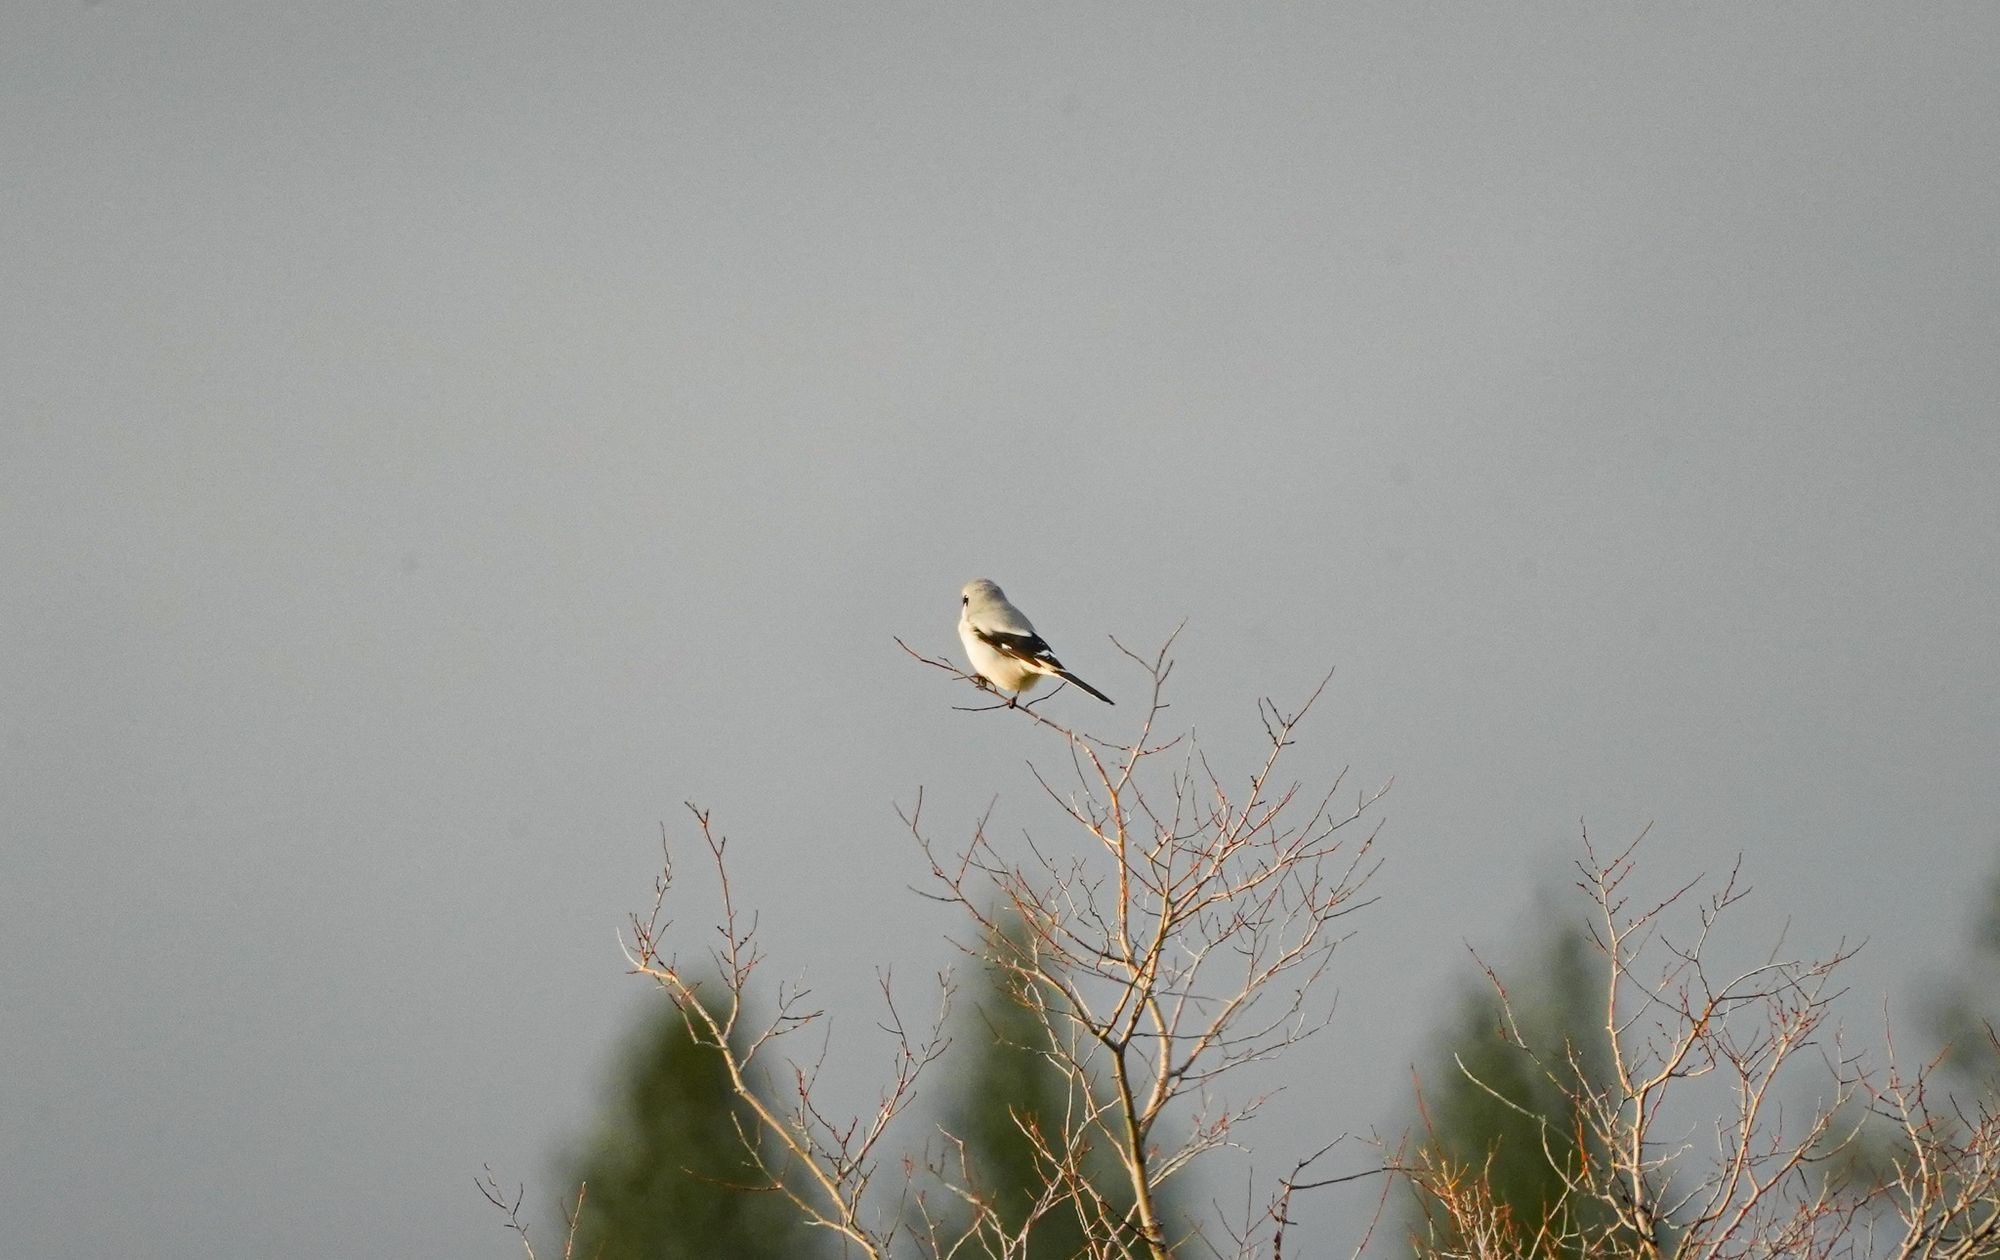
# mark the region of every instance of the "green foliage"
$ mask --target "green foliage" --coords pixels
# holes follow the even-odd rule
[[[829,1254],[823,1240],[803,1227],[796,1209],[781,1193],[753,1188],[767,1182],[744,1147],[741,1133],[754,1133],[745,1105],[733,1096],[720,1052],[695,1041],[682,1014],[663,1000],[629,1042],[610,1097],[592,1137],[566,1160],[565,1185],[586,1184],[587,1193],[573,1253],[582,1260],[705,1260],[723,1255],[741,1260],[784,1260]]]
[[[1505,1003],[1490,985],[1465,994],[1421,1078],[1424,1115],[1423,1144],[1430,1158],[1476,1175],[1525,1241],[1539,1237],[1572,1238],[1609,1222],[1578,1219],[1578,1213],[1603,1209],[1565,1198],[1563,1174],[1577,1170],[1584,1158],[1598,1158],[1576,1099],[1607,1079],[1609,1047],[1603,1020],[1606,981],[1601,961],[1581,931],[1559,928],[1540,945],[1540,963],[1521,984],[1509,984]],[[1428,1231],[1427,1205],[1419,1199],[1409,1223],[1415,1233]],[[1538,1247],[1535,1254],[1575,1254],[1564,1247]]]

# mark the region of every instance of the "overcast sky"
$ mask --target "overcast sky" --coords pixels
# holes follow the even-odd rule
[[[1220,5],[147,4],[110,0],[0,10],[0,810],[0,1251],[35,1258],[511,1254],[469,1179],[488,1162],[551,1220],[553,1154],[584,1126],[620,1035],[651,999],[614,946],[692,798],[733,837],[737,896],[762,910],[773,975],[805,976],[835,1010],[834,1055],[859,1106],[881,1061],[873,978],[891,963],[914,990],[952,958],[895,808],[925,786],[932,827],[961,834],[996,797],[1001,818],[1040,826],[1025,758],[1062,758],[1014,715],[979,714],[890,640],[951,652],[960,584],[997,579],[1080,674],[1124,701],[1140,684],[1105,636],[1150,648],[1186,618],[1171,712],[1227,764],[1248,765],[1260,694],[1292,702],[1338,668],[1298,751],[1300,774],[1395,780],[1374,907],[1336,965],[1337,1022],[1297,1059],[1283,1114],[1253,1135],[1271,1170],[1336,1133],[1400,1123],[1409,1068],[1469,973],[1467,943],[1504,957],[1577,841],[1653,828],[1644,873],[1661,884],[1744,857],[1746,946],[1866,940],[1845,1014],[1871,1033],[1957,956],[2000,832],[2000,7],[1970,5]],[[1051,710],[1117,738],[1137,715],[1069,692]],[[692,878],[677,923],[695,949],[707,909]],[[1366,1209],[1367,1193],[1315,1202],[1322,1223]]]

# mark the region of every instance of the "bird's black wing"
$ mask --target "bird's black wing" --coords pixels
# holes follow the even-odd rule
[[[1037,633],[1021,634],[985,630],[975,625],[971,628],[974,636],[1004,656],[1021,661],[1040,672],[1052,674],[1075,685],[1107,704],[1116,704],[1108,696],[1068,671],[1056,657]]]
[[[1046,643],[1037,633],[1021,634],[985,630],[975,625],[971,628],[974,635],[1000,654],[1033,666],[1059,670],[1063,668]]]

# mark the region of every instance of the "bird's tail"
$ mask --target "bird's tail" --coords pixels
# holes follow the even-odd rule
[[[1115,702],[1106,695],[1064,668],[1057,671],[1058,676],[1107,704],[1115,706]]]

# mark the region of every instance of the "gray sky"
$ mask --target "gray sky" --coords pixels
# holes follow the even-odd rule
[[[1990,6],[1231,6],[141,5],[109,0],[1,11],[0,492],[0,1060],[0,1249],[28,1257],[410,1254],[509,1254],[469,1177],[488,1161],[551,1217],[550,1154],[581,1127],[618,1035],[647,997],[613,947],[689,797],[734,836],[738,895],[763,910],[774,976],[803,974],[838,1012],[835,1056],[859,1104],[880,1058],[873,972],[893,962],[913,989],[951,958],[893,807],[923,785],[937,830],[964,829],[991,798],[1032,818],[1027,756],[1053,753],[1017,720],[977,714],[889,640],[951,651],[959,585],[999,580],[1080,674],[1122,699],[1138,684],[1102,636],[1150,647],[1186,617],[1173,713],[1229,761],[1252,755],[1257,695],[1294,699],[1339,667],[1298,767],[1396,781],[1375,908],[1336,968],[1342,1011],[1258,1142],[1271,1169],[1338,1132],[1386,1125],[1473,945],[1504,954],[1585,819],[1606,838],[1656,822],[1646,872],[1660,882],[1743,859],[1758,896],[1739,924],[1750,944],[1869,938],[1846,1013],[1868,1028],[1953,957],[2000,836],[2000,76],[2000,10]],[[1110,737],[1136,715],[1071,694],[1051,703]],[[693,945],[707,909],[693,880],[679,920]]]

